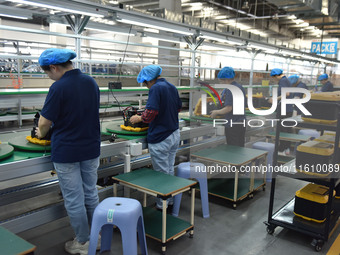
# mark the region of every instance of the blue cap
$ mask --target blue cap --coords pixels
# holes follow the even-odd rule
[[[288,79],[292,85],[298,82],[299,76],[295,74],[290,76],[289,75]]]
[[[233,68],[231,67],[224,67],[219,71],[218,76],[218,78],[221,79],[225,78],[230,79],[234,78],[235,77],[235,73]]]
[[[51,49],[47,49],[40,55],[39,60],[40,67],[41,66],[45,66],[59,64],[64,63],[76,57],[76,53],[73,51],[68,49],[64,49],[50,48]]]
[[[323,80],[328,79],[328,75],[326,74],[321,74],[318,78],[317,80],[319,81]]]
[[[283,70],[279,68],[276,68],[272,69],[272,70],[270,74],[270,76],[272,76],[281,75],[283,72]]]
[[[158,77],[162,72],[162,68],[158,65],[150,65],[145,67],[140,71],[140,72],[137,78],[137,82],[139,83],[143,83],[145,81],[150,81]]]

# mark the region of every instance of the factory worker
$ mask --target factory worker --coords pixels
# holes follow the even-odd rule
[[[319,76],[317,80],[320,81],[323,86],[322,85],[321,92],[333,92],[334,90],[333,84],[327,79],[329,78],[328,75],[325,73]]]
[[[308,88],[306,84],[301,81],[299,75],[294,74],[294,75],[289,76],[288,79],[291,84],[292,87],[302,88],[308,90]],[[292,98],[299,98],[299,99],[303,98],[304,94],[305,93],[292,93]],[[301,114],[301,113],[300,109],[296,108],[297,114]]]
[[[174,166],[176,154],[180,141],[179,124],[178,113],[182,106],[182,104],[176,87],[165,79],[160,77],[162,69],[159,65],[150,65],[143,68],[140,72],[137,78],[138,82],[143,84],[148,87],[149,91],[148,99],[146,105],[146,109],[141,116],[135,115],[130,118],[130,122],[133,124],[141,122],[149,123],[149,127],[147,137],[148,147],[150,154],[153,167],[154,170],[163,172],[174,176]],[[157,199],[156,208],[161,209],[162,207],[162,199]],[[166,202],[171,205],[173,203],[170,199]]]
[[[96,185],[97,181],[97,170],[99,165],[100,143],[99,104],[100,97],[98,85],[92,77],[84,74],[78,69],[74,69],[71,60],[76,57],[76,53],[72,50],[51,48],[46,50],[40,55],[39,62],[40,66],[51,79],[55,81],[51,86],[48,93],[42,110],[36,135],[40,138],[45,136],[52,124],[53,130],[51,141],[51,158],[58,176],[60,188],[64,199],[64,204],[70,220],[71,225],[75,233],[75,238],[71,241],[65,242],[65,250],[71,254],[87,254],[89,245],[89,229],[94,211],[99,202]]]
[[[227,144],[239,146],[244,147],[245,141],[245,134],[246,130],[245,119],[246,119],[245,114],[237,115],[233,114],[233,95],[229,89],[224,89],[221,94],[222,98],[224,102],[224,108],[217,110],[213,110],[210,114],[211,118],[215,118],[219,115],[223,115],[227,122],[225,126],[225,133]],[[246,94],[244,88],[240,84],[235,81],[235,73],[233,67],[223,67],[218,74],[218,78],[221,84],[226,84],[233,85],[240,89],[243,93],[244,97],[244,103],[243,107],[245,108],[246,100]]]
[[[283,70],[279,68],[275,68],[271,70],[270,76],[274,78],[277,83],[278,81],[278,101],[280,101],[281,97],[281,92],[282,88],[287,87],[291,87],[291,84],[287,77],[283,74]],[[290,142],[286,141],[280,141],[279,148],[279,152],[289,155],[290,153]],[[281,117],[286,118],[292,117],[293,113],[293,105],[291,104],[287,104],[286,109],[286,114]],[[288,133],[292,132],[292,129],[288,127],[283,127],[283,125],[281,128],[281,132],[288,132]],[[293,98],[294,94],[292,93],[287,93],[285,97],[289,99]],[[268,102],[272,103],[272,98],[270,98]]]

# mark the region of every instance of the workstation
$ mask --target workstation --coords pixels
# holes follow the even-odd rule
[[[222,254],[284,254],[288,252],[295,254],[338,254],[340,250],[339,207],[339,172],[338,155],[339,129],[337,81],[340,74],[337,48],[330,54],[340,33],[325,29],[325,24],[314,25],[310,13],[322,19],[336,19],[313,6],[298,0],[300,6],[292,8],[277,1],[111,1],[105,0],[97,1],[11,1],[0,1],[0,196],[0,219],[1,235],[15,242],[13,249],[5,242],[0,242],[0,249],[9,254]],[[47,67],[61,64],[71,60],[73,68],[92,78],[98,86],[100,141],[96,187],[99,199],[87,240],[81,241],[75,232],[58,171],[54,159],[53,139],[40,139],[35,130],[41,129],[40,116],[47,117],[47,102],[51,94],[52,84],[58,84]],[[173,85],[181,103],[178,109],[178,140],[173,162],[169,159],[175,174],[157,170],[158,165],[167,164],[153,149],[153,120],[146,122],[148,114],[155,114],[151,99],[155,81]],[[74,57],[44,65],[44,55],[50,48],[71,50]],[[160,105],[173,106],[172,96],[160,96]],[[67,242],[72,241],[87,248],[67,248]],[[321,47],[326,47],[320,54],[314,46],[320,36]],[[82,103],[79,109],[88,109],[92,101]],[[164,126],[171,127],[173,118],[169,118]],[[304,92],[293,89],[302,88],[298,83],[305,83]],[[330,84],[333,92],[323,92]],[[83,125],[76,126],[78,130],[85,130]],[[79,136],[76,131],[69,140]],[[281,83],[285,78],[289,88]],[[96,135],[91,132],[89,141]],[[333,2],[327,1],[331,10]],[[136,225],[131,224],[137,216]],[[269,21],[261,24],[259,20]]]

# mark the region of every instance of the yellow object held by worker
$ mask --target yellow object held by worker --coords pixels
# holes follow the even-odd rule
[[[31,143],[45,146],[48,145],[52,144],[51,143],[51,141],[49,140],[44,140],[36,138],[32,138],[31,136],[27,136],[26,139]]]
[[[149,128],[147,127],[142,127],[144,128],[139,127],[135,127],[120,125],[120,126],[123,130],[135,132],[142,132],[147,130]]]

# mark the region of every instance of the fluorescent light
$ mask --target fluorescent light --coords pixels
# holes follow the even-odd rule
[[[203,38],[220,42],[231,44],[237,45],[241,45],[243,44],[242,40],[238,40],[233,38],[228,38],[224,36],[221,36],[213,34],[204,33],[204,34],[199,37]]]
[[[175,38],[166,36],[161,34],[146,32],[145,33],[144,31],[143,36],[148,37],[162,41],[170,42],[175,43],[180,43],[180,40]]]
[[[180,25],[168,24],[164,24],[162,27],[162,22],[161,22],[154,20],[146,19],[135,17],[125,17],[122,15],[118,15],[117,17],[117,21],[128,24],[152,28],[165,31],[186,35],[193,35],[193,32],[189,31],[189,29],[184,28]]]
[[[28,18],[29,17],[21,16],[14,15],[4,14],[0,13],[0,16],[3,17],[7,17],[11,18],[22,19],[27,20]]]
[[[291,51],[283,50],[280,52],[283,54],[294,56],[302,56],[302,54]]]
[[[88,16],[100,17],[104,17],[104,15],[96,13],[92,13],[84,11],[74,10],[76,9],[65,8],[49,4],[45,4],[37,2],[28,1],[24,0],[6,0],[15,3],[25,4],[28,5],[33,6],[40,7],[44,8],[57,10],[69,13],[73,13],[80,14]]]

